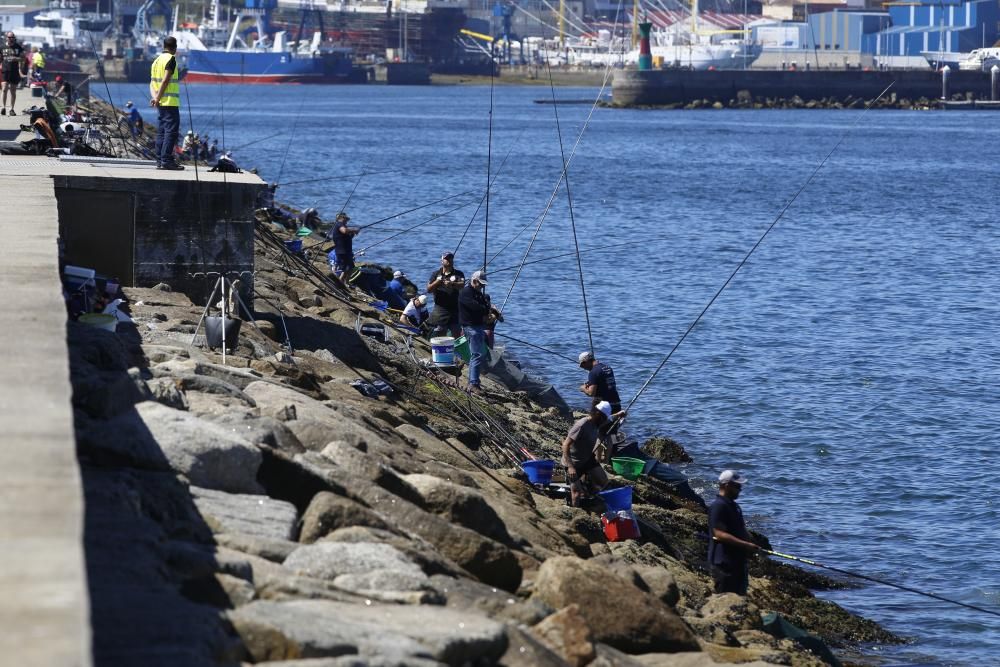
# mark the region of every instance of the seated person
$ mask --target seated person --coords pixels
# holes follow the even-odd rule
[[[425,325],[429,317],[429,312],[426,306],[427,300],[427,295],[420,295],[415,297],[408,302],[403,310],[399,320],[401,324],[411,327],[421,332],[427,331],[427,327]]]

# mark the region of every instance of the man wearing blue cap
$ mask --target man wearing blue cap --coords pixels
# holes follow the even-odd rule
[[[742,511],[736,500],[747,480],[733,470],[724,470],[719,477],[719,493],[709,509],[709,537],[708,562],[715,584],[715,593],[723,593],[730,592],[745,596],[748,588],[748,558],[760,548],[752,542],[744,521]]]

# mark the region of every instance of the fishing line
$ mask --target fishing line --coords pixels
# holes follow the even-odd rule
[[[263,138],[253,140],[249,142],[235,146],[230,150],[237,150],[251,146],[277,137],[285,134],[292,130],[283,130],[281,131]]]
[[[471,205],[473,202],[470,201],[443,212],[435,215],[425,221],[380,240],[362,249],[359,253],[363,253],[377,246],[429,223],[453,212]]]
[[[494,331],[494,335],[500,337],[508,339],[513,341],[548,353],[574,363],[576,364],[577,360],[545,347],[522,340],[506,334]]]
[[[494,55],[495,49],[494,43],[490,42],[490,49],[491,72],[490,85],[490,102],[488,132],[488,145],[486,179],[485,206],[484,233],[484,251],[482,267],[482,271],[485,272],[488,261],[488,233],[491,175],[492,134],[493,130],[494,98],[496,64]]]
[[[526,260],[542,225],[558,193],[559,188],[575,155],[585,133],[588,128],[598,104],[611,78],[611,59],[609,58],[602,84],[586,118],[568,158],[563,160],[563,168],[555,186],[542,213],[539,217],[535,232],[522,258],[522,266]],[[500,309],[502,314],[520,274],[519,269]],[[622,0],[620,0],[616,12],[616,21],[621,12]]]
[[[124,152],[127,148],[127,144],[119,121],[117,109],[106,78],[104,65],[96,46],[93,37],[93,33],[88,33],[97,62],[97,66],[108,95],[108,100],[114,115],[114,122],[118,130],[123,145],[122,148]]]
[[[457,256],[459,249],[474,221],[485,200],[485,196],[480,199],[479,204],[470,218],[469,222],[466,226],[460,239],[453,252]],[[523,128],[515,140],[512,145],[505,155],[497,171],[494,175],[490,185],[493,185],[500,174],[509,157],[523,135],[527,128]]]
[[[281,176],[292,144],[295,138],[295,130],[305,103],[306,99],[304,96],[300,104],[294,120],[291,132],[291,136],[288,142],[279,170],[278,175],[275,181],[280,183]]]
[[[973,610],[1000,617],[1000,611],[993,610],[948,598],[937,594],[890,582],[886,580],[823,564],[804,558],[765,549],[759,549],[764,553],[812,566],[829,570],[853,577],[869,581],[908,592],[934,599]]]
[[[561,132],[561,128],[552,75],[549,59],[546,59],[546,66],[549,78],[551,97],[561,157],[564,167],[568,209],[578,268],[584,313],[587,330],[590,352],[594,353],[594,346],[585,286],[585,282],[580,253],[570,186],[565,160],[566,160]]]
[[[672,237],[665,236],[651,238],[638,241],[633,240],[616,244],[601,246],[597,246],[580,250],[580,254],[584,254],[589,253],[636,245],[644,245],[652,242],[664,240],[668,240]],[[574,251],[568,252],[532,260],[521,264],[508,266],[498,269],[490,269],[490,276],[516,269],[522,266],[526,266],[572,256],[576,254]]]
[[[771,223],[750,249],[718,290],[712,297],[635,395],[626,406],[625,411],[629,410],[672,356],[744,265],[770,232],[783,217],[788,210],[836,151],[848,135],[864,117],[874,104],[878,102],[895,83],[894,79],[864,110],[858,117],[841,135],[833,147],[814,169],[804,183],[785,204]]]
[[[389,170],[376,171],[359,174],[357,173],[331,176],[284,182],[278,182],[277,186],[284,186],[320,182],[350,178],[367,175],[375,175],[399,172],[401,169],[391,169]]]
[[[360,183],[366,174],[367,164],[363,164],[362,171],[349,194],[347,199],[340,209],[338,213],[343,213],[346,209],[349,203]]]
[[[198,215],[200,232],[199,237],[199,243],[201,251],[201,256],[202,272],[207,274],[206,263],[204,219],[202,205],[202,191],[198,167],[197,158],[194,162],[194,171],[196,179],[196,194]],[[193,132],[193,117],[191,109],[191,101],[189,87],[185,80],[184,87],[189,117]],[[176,57],[175,59],[175,67],[177,67]],[[223,299],[227,298],[223,292]]]

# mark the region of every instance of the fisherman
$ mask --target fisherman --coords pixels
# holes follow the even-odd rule
[[[719,476],[719,493],[709,509],[709,534],[708,563],[715,582],[715,593],[729,592],[745,596],[748,588],[748,558],[760,548],[753,543],[745,525],[741,508],[735,502],[747,480],[732,470],[725,470]]]
[[[46,63],[44,54],[42,52],[40,46],[32,46],[31,59],[29,69],[29,78],[33,81],[41,81],[43,77]]]
[[[429,322],[432,329],[432,336],[437,336],[443,333],[449,333],[453,337],[458,337],[460,330],[458,306],[459,291],[463,288],[465,281],[464,273],[454,267],[454,253],[449,251],[442,254],[441,259],[441,268],[432,275],[425,291],[434,295],[434,307]]]
[[[14,32],[6,32],[4,45],[0,49],[0,59],[2,59],[2,75],[3,79],[2,90],[2,106],[0,106],[0,115],[7,115],[7,103],[8,91],[10,95],[10,109],[9,114],[12,116],[16,115],[15,109],[16,91],[21,79],[26,75],[24,71],[25,59],[23,46],[17,41]]]
[[[616,386],[616,382],[613,370],[606,364],[597,361],[592,351],[586,351],[579,354],[578,359],[580,367],[588,371],[588,380],[580,386],[580,390],[587,395],[599,400],[606,401],[611,404],[613,413],[621,410],[621,401]]]
[[[349,284],[349,280],[355,268],[353,245],[353,239],[360,232],[359,228],[347,226],[351,218],[342,211],[337,214],[334,225],[327,237],[334,241],[334,248],[328,255],[336,278],[347,288]]]
[[[475,394],[481,391],[480,380],[480,371],[483,349],[485,345],[487,328],[491,320],[502,318],[499,312],[492,306],[485,292],[487,284],[487,276],[484,271],[475,271],[468,285],[462,288],[458,298],[459,321],[469,345],[470,353],[468,389]]]
[[[71,83],[63,78],[60,74],[55,77],[56,90],[55,97],[60,98],[65,100],[67,106],[72,106],[74,102],[73,87]]]
[[[219,153],[218,143],[218,139],[213,139],[208,152],[210,162],[215,160]]]
[[[397,270],[393,272],[393,278],[389,283],[387,287],[387,291],[390,298],[390,304],[393,308],[397,308],[406,304],[408,299],[406,289],[412,286],[415,293],[416,288],[403,271]]]
[[[197,138],[192,129],[187,131],[182,144],[182,152],[187,159],[197,158],[195,153],[197,142]]]
[[[581,497],[603,489],[608,484],[608,477],[597,458],[595,451],[600,440],[600,428],[610,420],[625,417],[625,412],[613,413],[610,404],[606,401],[601,401],[591,408],[589,415],[574,422],[562,444],[562,464],[566,466],[571,495],[570,499],[573,506],[577,506]]]
[[[132,100],[126,102],[126,110],[128,114],[128,120],[130,129],[133,136],[134,137],[141,135],[143,130],[143,120],[141,114],[135,106]]]
[[[176,37],[168,36],[163,39],[164,52],[155,59],[151,66],[150,89],[151,98],[150,105],[158,110],[158,122],[156,140],[157,168],[171,170],[183,169],[182,165],[177,164],[174,153],[179,134],[180,122],[180,94],[178,80],[178,69],[175,57],[177,46]]]
[[[422,333],[426,331],[426,323],[429,317],[429,313],[426,306],[427,300],[427,296],[422,294],[414,297],[413,299],[409,300],[403,310],[399,320],[400,323],[418,330]]]

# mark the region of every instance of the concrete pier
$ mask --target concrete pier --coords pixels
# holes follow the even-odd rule
[[[209,279],[192,277],[191,273],[232,270],[253,272],[253,208],[264,183],[254,174],[157,171],[152,163],[100,160],[72,161],[54,158],[0,156],[0,190],[3,194],[3,213],[0,217],[0,287],[6,298],[0,332],[4,361],[0,367],[0,591],[0,655],[3,663],[25,667],[87,667],[92,664],[90,608],[83,542],[84,503],[76,451],[66,337],[66,311],[59,272],[60,239],[68,260],[120,279],[124,285],[148,286],[163,281],[177,288],[210,289]],[[27,116],[0,116],[0,131],[15,136]]]
[[[724,103],[737,99],[739,91],[748,91],[753,98],[791,98],[797,96],[805,100],[818,100],[826,98],[844,99],[849,96],[855,99],[872,100],[888,88],[888,93],[903,98],[936,100],[941,95],[941,74],[927,70],[883,71],[843,70],[835,71],[774,71],[736,70],[696,71],[679,69],[643,70],[617,70],[612,81],[613,101],[618,106],[646,106],[682,104],[705,99]],[[990,73],[955,71],[951,73],[950,89],[953,94],[969,94],[980,99],[990,99]]]

